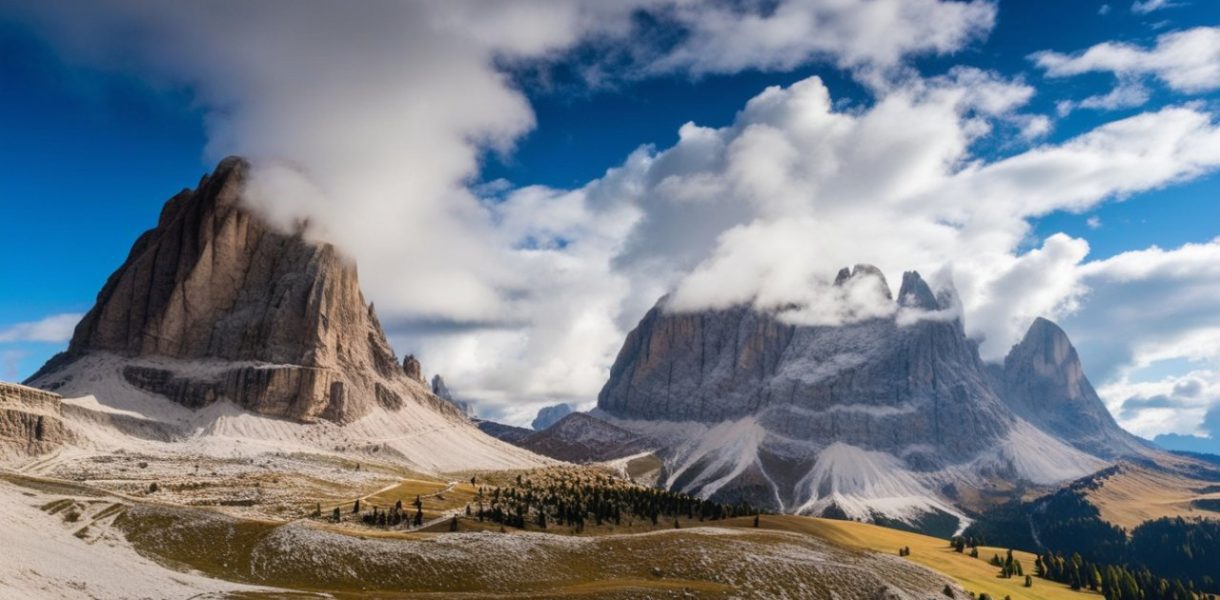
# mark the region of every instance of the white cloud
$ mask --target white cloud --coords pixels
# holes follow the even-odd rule
[[[1204,369],[1166,377],[1152,381],[1142,381],[1134,382],[1125,377],[1100,387],[1097,391],[1108,403],[1120,424],[1137,435],[1151,438],[1159,434],[1174,433],[1185,435],[1220,434],[1220,430],[1213,432],[1204,422],[1206,415],[1220,400],[1220,371]],[[1187,387],[1194,388],[1193,393],[1186,391]]]
[[[1131,7],[1132,12],[1138,14],[1147,14],[1162,9],[1180,6],[1181,4],[1167,0],[1136,0]]]
[[[1031,55],[1031,59],[1051,77],[1067,77],[1092,72],[1110,72],[1125,83],[1109,95],[1094,97],[1092,102],[1100,107],[1105,104],[1127,106],[1142,97],[1146,99],[1147,93],[1130,83],[1134,78],[1150,76],[1161,81],[1172,90],[1184,93],[1201,93],[1220,89],[1220,27],[1199,27],[1191,29],[1161,34],[1150,49],[1130,44],[1114,42],[1100,43],[1082,52],[1070,55],[1051,51],[1043,51]]]
[[[1098,391],[1122,423],[1138,433],[1150,436],[1161,433],[1195,434],[1209,405],[1220,398],[1220,316],[1215,309],[1215,299],[1220,292],[1220,238],[1206,243],[1186,244],[1170,251],[1156,247],[1122,253],[1106,259],[1082,264],[1077,271],[1081,285],[1088,289],[1082,308],[1063,323],[1078,347],[1089,376],[1102,383]]]
[[[70,340],[76,325],[84,315],[77,313],[65,313],[49,316],[37,321],[18,323],[0,329],[0,342],[39,342],[58,343]]]
[[[971,156],[969,144],[1009,117],[1032,93],[1025,85],[974,71],[961,71],[950,77],[910,83],[887,94],[866,110],[836,110],[825,87],[815,77],[786,88],[770,88],[749,102],[734,124],[717,130],[685,125],[677,145],[636,164],[647,171],[632,179],[651,183],[622,197],[633,197],[645,214],[618,263],[637,281],[677,281],[672,305],[683,310],[750,302],[763,306],[810,305],[812,290],[822,289],[840,266],[863,262],[876,264],[892,277],[909,268],[931,273],[947,266],[960,289],[969,332],[984,339],[983,352],[993,358],[1002,355],[1034,316],[1069,314],[1085,291],[1077,268],[1089,251],[1086,242],[1060,234],[1044,240],[1039,248],[1026,250],[1030,218],[1061,210],[1083,211],[1102,202],[1193,177],[1220,166],[1220,131],[1207,115],[1190,108],[1171,108],[1112,122],[1058,145],[1040,146],[988,163]]]
[[[1099,216],[1094,215],[1089,217],[1086,221],[1086,225],[1091,229],[1098,229],[1102,227],[1102,221]]]
[[[995,23],[996,6],[988,1],[944,2],[936,0],[811,1],[799,0],[782,0],[771,6],[760,3],[676,3],[672,14],[690,33],[652,66],[654,70],[686,70],[697,74],[735,72],[746,69],[788,70],[814,59],[827,59],[844,68],[890,68],[902,64],[904,58],[913,54],[947,54],[988,33]]]

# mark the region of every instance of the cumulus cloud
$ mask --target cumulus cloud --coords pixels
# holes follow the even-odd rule
[[[1220,89],[1220,27],[1198,27],[1192,29],[1161,34],[1151,48],[1117,42],[1103,42],[1073,55],[1046,50],[1031,55],[1030,59],[1050,77],[1067,77],[1093,72],[1109,72],[1120,78],[1120,85],[1108,94],[1087,99],[1092,108],[1115,108],[1133,106],[1146,102],[1148,94],[1137,82],[1137,78],[1152,77],[1160,81],[1170,89],[1182,93],[1201,93]]]
[[[1127,376],[1099,387],[1098,392],[1107,399],[1116,417],[1123,426],[1134,433],[1150,438],[1159,434],[1198,435],[1220,434],[1220,428],[1211,428],[1220,421],[1209,420],[1209,413],[1216,412],[1216,403],[1220,401],[1220,371],[1213,369],[1200,369],[1177,375],[1146,381],[1133,381]],[[1183,385],[1197,386],[1195,393],[1180,393]]]
[[[900,65],[908,55],[929,53],[947,54],[988,33],[994,25],[997,9],[993,3],[980,0],[965,2],[943,2],[936,0],[817,1],[781,0],[772,6],[764,3],[678,3],[673,8],[671,15],[688,32],[682,40],[649,67],[654,70],[681,70],[696,73],[728,73],[750,68],[770,70],[788,70],[816,58],[826,59],[844,68],[888,69]]]
[[[37,321],[18,323],[0,329],[0,342],[36,342],[61,343],[70,340],[76,325],[84,315],[77,313],[66,313],[48,316]]]
[[[1171,432],[1190,435],[1198,430],[1208,406],[1220,397],[1220,316],[1216,315],[1214,298],[1220,291],[1220,239],[1205,243],[1187,244],[1175,249],[1149,248],[1083,264],[1078,269],[1081,285],[1089,290],[1084,303],[1087,309],[1072,314],[1064,323],[1080,351],[1087,372],[1096,381],[1107,382],[1098,389],[1124,426],[1144,435]],[[1146,402],[1158,398],[1158,407]],[[1121,343],[1114,341],[1118,331]]]
[[[682,311],[752,302],[757,306],[810,305],[841,265],[874,263],[893,276],[909,268],[932,274],[946,268],[960,289],[968,330],[983,341],[983,352],[990,358],[1001,356],[1035,316],[1070,314],[1086,290],[1078,270],[1088,251],[1087,242],[1058,233],[1029,249],[1029,219],[1060,210],[1083,211],[1111,199],[1195,177],[1220,165],[1220,130],[1207,114],[1179,106],[1112,122],[1057,145],[1041,145],[988,163],[971,155],[971,142],[1003,126],[1033,92],[1024,83],[961,69],[950,76],[913,82],[891,91],[866,110],[839,110],[818,78],[764,91],[748,103],[732,125],[715,130],[687,124],[676,145],[631,164],[642,173],[627,179],[646,184],[614,196],[632,199],[644,213],[617,263],[638,282],[664,276],[676,282],[671,308]]]

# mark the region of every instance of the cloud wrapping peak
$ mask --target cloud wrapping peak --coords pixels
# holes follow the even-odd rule
[[[749,303],[765,308],[790,304],[814,307],[838,266],[860,262],[875,264],[891,275],[911,269],[933,274],[945,267],[960,289],[969,333],[983,340],[982,350],[990,359],[1002,356],[1035,316],[1069,314],[1084,291],[1077,268],[1088,252],[1088,243],[1058,233],[1027,251],[1029,219],[1060,210],[1083,211],[1106,200],[1196,176],[1220,166],[1220,130],[1207,115],[1188,108],[1172,108],[1112,122],[1058,145],[1039,146],[987,164],[970,155],[971,143],[999,128],[1014,127],[1018,110],[1033,92],[1026,85],[975,71],[961,70],[948,77],[916,81],[894,89],[866,110],[838,111],[818,78],[764,91],[749,102],[732,125],[719,129],[683,126],[678,144],[634,165],[645,171],[628,179],[649,182],[646,188],[610,195],[633,199],[644,213],[617,264],[638,283],[658,276],[677,283],[671,305],[686,311]]]

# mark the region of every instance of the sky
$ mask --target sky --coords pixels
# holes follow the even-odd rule
[[[102,1],[86,4],[0,1],[0,344],[0,379],[22,380],[65,345],[76,321],[169,196],[193,185],[225,155],[242,153],[256,164],[246,201],[275,221],[309,216],[317,234],[356,259],[364,287],[400,355],[415,354],[484,416],[524,425],[540,407],[560,402],[591,408],[626,333],[664,293],[677,311],[750,303],[766,310],[787,305],[790,322],[833,325],[876,308],[828,301],[828,281],[844,264],[876,263],[893,282],[907,269],[959,292],[963,320],[986,360],[1000,360],[1037,315],[1060,322],[1079,349],[1087,373],[1120,423],[1145,437],[1220,445],[1220,233],[1220,3],[1203,0],[1096,1],[798,0],[723,2],[688,0],[443,2],[283,3]]]

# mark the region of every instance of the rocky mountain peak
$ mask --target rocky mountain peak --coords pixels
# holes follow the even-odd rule
[[[1109,458],[1142,453],[1147,446],[1119,427],[1087,378],[1076,350],[1063,330],[1053,322],[1039,316],[1032,324],[1021,341],[1013,347],[1005,359],[999,378],[999,390],[1003,399],[1015,412],[1077,447],[1093,454]]]
[[[936,296],[917,271],[909,271],[904,273],[898,297],[898,301],[901,306],[933,311],[943,308],[938,301]]]
[[[555,405],[543,407],[538,412],[530,427],[535,431],[541,431],[546,429],[573,412],[571,406],[565,403],[561,403]]]
[[[834,285],[838,286],[842,286],[851,280],[860,277],[871,276],[879,279],[882,292],[887,299],[893,299],[892,292],[882,271],[875,266],[868,264],[857,264],[850,269],[846,267],[842,268],[835,277]]]
[[[362,297],[355,265],[329,244],[306,239],[302,231],[284,232],[273,227],[241,199],[250,164],[238,157],[227,158],[193,190],[181,191],[167,202],[155,227],[138,237],[124,263],[112,274],[98,294],[96,303],[77,326],[67,351],[51,360],[30,381],[43,388],[61,387],[71,377],[63,371],[84,358],[115,354],[127,383],[196,408],[224,398],[256,412],[302,420],[323,418],[344,423],[366,414],[376,403],[394,409],[410,398],[436,403],[420,380],[408,378],[400,368],[372,307]],[[198,374],[200,364],[208,364],[207,375]]]

